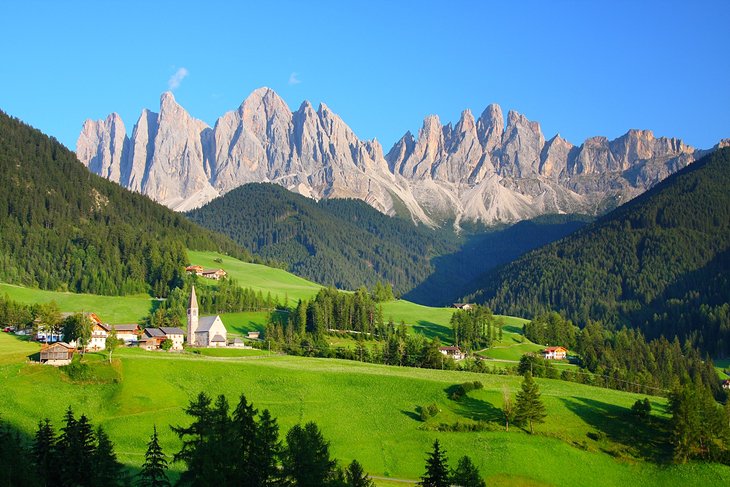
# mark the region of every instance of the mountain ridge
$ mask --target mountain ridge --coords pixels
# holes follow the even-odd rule
[[[485,224],[512,223],[546,214],[563,213],[598,214],[632,198],[706,153],[684,144],[681,140],[654,136],[651,131],[633,129],[613,141],[601,136],[588,138],[578,147],[557,135],[546,140],[538,123],[511,109],[505,118],[500,105],[490,104],[476,119],[469,109],[463,111],[457,123],[443,125],[437,115],[426,116],[416,137],[409,131],[385,154],[378,140],[360,140],[345,122],[322,102],[316,110],[307,100],[293,113],[281,97],[269,88],[260,88],[251,93],[237,109],[223,114],[212,127],[190,116],[175,100],[171,92],[162,93],[159,114],[145,109],[129,137],[117,113],[99,121],[86,120],[77,143],[77,156],[90,170],[179,211],[197,207],[220,195],[249,182],[272,182],[313,199],[356,198],[391,216],[399,212],[415,222],[437,227],[447,222],[478,221]]]

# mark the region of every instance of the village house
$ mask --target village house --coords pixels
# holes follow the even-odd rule
[[[248,331],[247,334],[246,338],[250,340],[259,340],[260,338],[260,332],[258,331]]]
[[[187,266],[185,270],[189,274],[201,275],[203,271],[204,270],[202,266],[196,265],[189,265],[191,266]]]
[[[439,347],[439,352],[444,355],[452,358],[455,360],[460,360],[464,358],[466,354],[457,346],[447,346],[443,347]]]
[[[462,310],[468,310],[472,309],[473,305],[469,303],[455,303],[451,306],[454,308]]]
[[[125,345],[135,345],[139,338],[141,332],[140,328],[138,324],[119,324],[115,325],[112,325],[113,329],[116,331],[118,339],[124,341]]]
[[[200,275],[205,278],[209,279],[218,280],[226,277],[227,273],[222,269],[204,269]]]
[[[160,349],[163,342],[168,339],[171,340],[172,344],[170,350],[182,350],[184,341],[184,331],[177,327],[162,327],[158,328],[146,328],[144,331],[144,335],[138,340],[139,347],[148,350],[155,350]]]
[[[57,343],[43,345],[40,352],[40,362],[48,365],[57,366],[69,365],[72,361],[75,350],[75,347],[64,342],[55,342]]]
[[[106,341],[110,331],[111,331],[111,326],[98,322],[92,320],[92,326],[90,339],[86,346],[86,351],[104,350],[106,347]]]
[[[239,337],[235,337],[229,346],[235,348],[246,348],[244,341]]]
[[[188,323],[188,345],[202,347],[226,347],[227,343],[227,331],[220,317],[221,316],[199,316],[199,310],[194,285],[191,291],[191,293],[187,315]]]
[[[566,348],[559,346],[555,346],[553,347],[549,347],[545,348],[542,352],[545,359],[556,360],[564,360],[566,357],[568,352]]]

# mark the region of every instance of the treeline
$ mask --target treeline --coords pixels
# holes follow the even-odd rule
[[[483,277],[473,297],[501,314],[532,316],[557,309],[575,322],[584,323],[595,319],[616,330],[623,326],[639,327],[650,338],[667,337],[670,341],[675,337],[715,356],[730,356],[730,283],[727,278],[730,273],[730,191],[730,147],[714,152],[667,179],[646,193],[572,235],[540,249],[531,252],[498,270]]]
[[[39,422],[35,435],[30,444],[16,431],[0,420],[0,485],[9,486],[84,487],[110,487],[126,485],[128,481],[124,467],[117,459],[113,444],[103,428],[94,426],[84,414],[77,419],[70,407],[65,414],[62,428],[57,432],[48,418]]]
[[[187,263],[186,248],[218,251],[251,261],[251,255],[229,239],[193,224],[184,217],[142,196],[123,189],[118,185],[93,174],[79,162],[74,154],[57,141],[0,111],[0,205],[0,280],[43,289],[111,295],[119,295],[148,292],[157,296],[166,296],[169,290],[182,284],[183,268]]]
[[[422,226],[415,226],[410,220],[384,215],[360,200],[331,199],[317,202],[273,184],[246,184],[187,214],[194,221],[208,228],[225,234],[241,245],[264,258],[287,263],[289,271],[317,282],[343,289],[355,289],[362,285],[373,287],[378,280],[392,283],[397,293],[402,294],[422,282],[433,272],[432,257],[456,251],[460,243],[453,232],[433,230]]]
[[[48,418],[39,422],[34,438],[30,441],[24,440],[19,433],[0,420],[0,485],[16,486],[79,487],[110,487],[135,484],[140,487],[171,486],[168,470],[171,461],[185,466],[177,485],[221,487],[238,485],[252,487],[281,486],[304,487],[373,487],[373,483],[356,459],[343,469],[331,455],[328,442],[314,422],[293,426],[287,434],[285,444],[280,439],[278,422],[267,409],[259,413],[243,394],[232,412],[225,396],[221,395],[214,401],[203,391],[184,410],[192,422],[186,426],[170,426],[182,443],[181,449],[170,458],[161,449],[156,426],[147,446],[144,463],[135,477],[129,476],[117,459],[112,441],[101,427],[95,429],[84,414],[77,420],[70,408],[66,412],[62,429],[57,434]]]
[[[553,312],[541,315],[524,326],[525,336],[533,342],[564,346],[580,355],[582,369],[579,373],[563,372],[560,378],[582,382],[589,380],[585,370],[594,374],[590,379],[592,384],[627,391],[666,395],[677,383],[686,384],[697,382],[710,389],[716,398],[724,398],[725,394],[721,388],[711,359],[689,344],[682,346],[677,338],[670,342],[664,337],[648,341],[640,330],[623,328],[616,331],[605,328],[600,322],[590,322],[581,330],[559,314]],[[528,358],[524,360],[531,360],[537,374],[549,377],[557,376],[557,371]]]

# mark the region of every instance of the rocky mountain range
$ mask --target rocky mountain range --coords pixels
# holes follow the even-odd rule
[[[77,143],[77,157],[92,171],[181,212],[199,206],[248,182],[272,182],[311,198],[358,198],[384,213],[408,215],[415,221],[436,227],[448,221],[514,222],[549,213],[598,213],[629,200],[704,154],[675,138],[655,138],[650,130],[631,130],[619,138],[593,137],[576,146],[557,135],[546,141],[539,124],[514,111],[508,111],[506,123],[500,106],[492,104],[477,119],[466,109],[456,124],[442,124],[437,116],[427,116],[417,136],[408,132],[385,154],[377,140],[361,141],[339,116],[322,103],[317,110],[306,100],[294,113],[272,89],[256,89],[237,109],[220,116],[213,128],[189,115],[168,91],[161,96],[159,113],[144,110],[129,136],[119,114],[113,113],[104,120],[86,120]]]

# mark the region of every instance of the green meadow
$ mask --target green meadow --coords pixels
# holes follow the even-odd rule
[[[104,354],[87,354],[84,359],[95,373],[85,382],[74,382],[60,369],[28,362],[26,357],[36,352],[39,346],[0,333],[0,382],[4,398],[0,403],[0,416],[31,436],[39,419],[49,417],[58,429],[64,410],[70,405],[78,415],[83,413],[110,433],[120,459],[132,469],[140,467],[152,426],[157,424],[166,454],[176,452],[180,445],[167,426],[189,422],[181,410],[200,390],[212,395],[224,393],[233,404],[241,392],[260,409],[268,407],[278,419],[283,434],[296,423],[315,420],[331,443],[332,453],[344,463],[356,457],[373,476],[416,481],[422,473],[425,455],[436,437],[442,442],[453,464],[463,454],[471,455],[490,485],[675,485],[688,486],[729,485],[730,468],[713,464],[666,465],[666,399],[652,397],[654,430],[633,420],[627,412],[635,400],[644,396],[559,381],[538,379],[549,414],[544,424],[537,426],[534,437],[514,426],[503,432],[500,411],[503,387],[515,394],[521,378],[460,372],[389,367],[348,361],[281,356],[209,356],[187,353],[146,352],[136,349],[120,350],[113,366],[106,365]],[[493,431],[455,433],[432,431],[441,423],[458,422],[491,421]],[[458,402],[448,399],[449,387],[468,380],[480,380],[486,386]],[[442,412],[425,424],[418,418],[418,406],[436,403]],[[380,485],[395,485],[393,480]]]
[[[24,304],[45,303],[56,301],[62,312],[93,312],[97,314],[104,320],[112,324],[123,323],[137,323],[150,312],[156,302],[153,298],[147,295],[119,296],[102,296],[98,295],[48,291],[23,287],[4,283],[0,283],[0,295],[7,295],[10,299]]]

